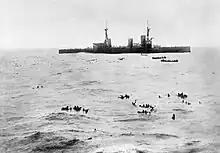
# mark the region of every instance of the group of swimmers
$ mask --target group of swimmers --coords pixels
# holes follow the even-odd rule
[[[182,92],[183,93],[178,93],[177,96],[183,99],[186,99],[188,96]]]
[[[121,95],[117,98],[123,99],[126,98],[124,99],[129,99],[131,97],[129,95],[125,94],[126,95]]]
[[[181,93],[177,93],[177,97],[178,97],[182,99],[182,103],[184,103],[188,105],[191,105],[191,103],[186,101],[185,99],[188,97],[186,93],[185,95],[182,91]],[[175,114],[173,114],[172,118],[174,121],[176,117]],[[167,97],[170,97],[170,95],[168,92]],[[160,94],[158,97],[161,98]],[[201,104],[201,102],[198,103]]]
[[[76,110],[74,111],[79,112],[82,108],[83,113],[87,114],[89,110],[90,109],[86,109],[78,106],[71,107],[67,106],[66,107],[62,107],[61,110],[62,111],[69,111]]]
[[[43,88],[43,85],[37,85],[36,87],[37,89],[42,88]],[[36,89],[34,87],[31,89]]]
[[[191,105],[191,103],[186,101],[187,100],[185,100],[188,96],[182,92],[183,93],[178,93],[177,96],[182,99],[182,103],[184,103],[188,105]]]
[[[170,94],[168,92],[167,96],[170,97]],[[158,97],[161,98],[160,94]]]
[[[151,113],[151,112],[155,111],[155,107],[149,104],[143,104],[138,106],[140,107],[141,108],[147,108],[148,110],[137,111],[138,114],[146,114],[150,115]],[[137,101],[136,99],[135,102],[132,102],[132,105],[136,107],[137,107],[136,103]]]

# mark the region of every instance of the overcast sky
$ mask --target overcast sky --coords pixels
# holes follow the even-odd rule
[[[104,35],[105,21],[108,20],[109,36],[112,40],[112,45],[127,45],[127,38],[134,38],[134,42],[140,42],[140,35],[144,34],[146,30],[145,26],[148,20],[151,27],[151,35],[155,38],[153,44],[170,45],[210,46],[220,46],[220,0],[0,0],[0,48],[48,48],[83,47],[92,46],[92,42],[104,42]]]

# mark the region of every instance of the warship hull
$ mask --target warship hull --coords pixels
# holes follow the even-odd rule
[[[103,54],[117,54],[142,53],[140,54],[147,53],[181,53],[190,52],[190,47],[188,46],[181,46],[169,47],[153,46],[152,41],[153,37],[149,37],[150,29],[147,25],[147,35],[141,35],[141,43],[133,43],[133,38],[129,38],[128,41],[128,46],[112,47],[111,43],[111,39],[109,38],[107,33],[108,29],[106,25],[105,32],[105,38],[104,43],[93,43],[93,48],[77,49],[59,49],[59,54],[72,53],[78,53],[82,52],[86,53]]]
[[[81,52],[86,53],[103,54],[126,54],[133,53],[131,54],[138,53],[180,53],[191,52],[189,46],[183,46],[179,47],[161,47],[145,49],[146,48],[122,48],[118,47],[104,48],[96,50],[85,48],[87,49],[59,49],[59,54],[75,53],[79,53]]]

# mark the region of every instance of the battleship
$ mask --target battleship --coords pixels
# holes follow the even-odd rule
[[[142,55],[150,53],[180,53],[191,52],[190,50],[190,46],[184,46],[166,47],[162,47],[159,45],[153,45],[152,41],[153,37],[150,37],[150,28],[148,24],[147,25],[147,38],[146,35],[141,35],[141,42],[139,43],[133,43],[133,38],[129,38],[128,40],[128,44],[127,46],[123,46],[117,47],[112,46],[111,42],[111,38],[108,37],[108,31],[107,24],[106,22],[105,35],[105,39],[103,43],[93,43],[93,47],[91,48],[85,48],[65,49],[59,49],[59,54],[72,53],[77,53],[81,52],[90,53],[112,54],[131,53],[141,53]]]

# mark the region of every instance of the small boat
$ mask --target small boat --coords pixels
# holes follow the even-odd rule
[[[125,58],[123,56],[122,58],[118,58],[118,60],[124,60]]]
[[[178,60],[166,60],[162,59],[161,62],[178,62]]]
[[[160,57],[152,57],[152,59],[166,59],[166,56],[162,56]]]

